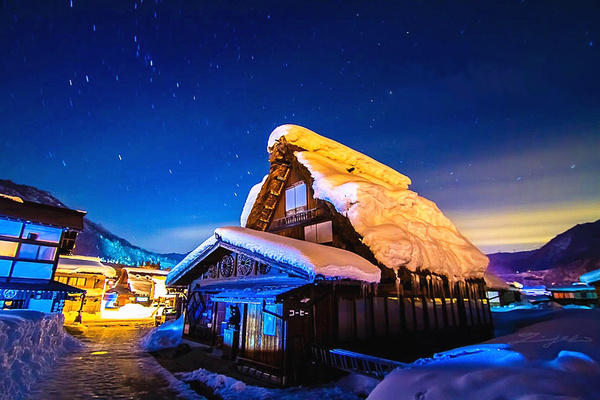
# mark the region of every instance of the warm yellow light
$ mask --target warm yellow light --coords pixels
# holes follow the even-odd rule
[[[543,205],[532,204],[528,208],[512,209],[497,209],[459,213],[448,212],[450,218],[465,236],[486,253],[501,251],[514,251],[539,248],[557,235],[579,223],[592,222],[600,219],[600,202],[559,203]]]

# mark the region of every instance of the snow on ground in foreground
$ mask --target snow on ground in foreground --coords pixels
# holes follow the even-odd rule
[[[305,388],[301,387],[296,387],[281,389],[272,389],[248,385],[233,378],[220,374],[210,372],[204,369],[199,369],[192,372],[178,374],[179,378],[185,382],[198,381],[213,389],[216,394],[225,400],[243,400],[247,399],[260,400],[274,399],[283,400],[329,399],[344,400],[356,400],[364,398],[380,381],[360,375],[350,375],[335,383]]]
[[[597,399],[600,388],[600,309],[541,309],[547,320],[526,326],[515,333],[496,338],[483,344],[465,347],[442,353],[431,359],[419,360],[404,369],[398,369],[389,374],[370,394],[369,400],[395,399],[426,400],[501,399],[522,400],[545,399]],[[518,309],[511,312],[519,313],[531,311]],[[511,319],[526,323],[517,317]]]
[[[272,399],[285,400],[308,399],[357,399],[369,395],[369,400],[463,400],[467,399],[490,400],[502,399],[519,400],[590,400],[597,399],[600,387],[600,310],[551,305],[506,308],[494,315],[494,320],[499,329],[505,331],[517,327],[522,327],[516,331],[481,344],[459,348],[438,354],[432,358],[418,360],[404,368],[393,371],[380,383],[375,379],[353,374],[335,383],[318,387],[277,389],[270,389],[247,385],[230,377],[200,369],[192,372],[177,374],[180,379],[186,382],[197,380],[214,389],[216,394],[226,400],[251,399]]]
[[[62,314],[46,314],[41,312],[29,310],[6,310],[0,312],[0,400],[24,398],[38,378],[52,367],[57,360],[67,353],[81,348],[81,344],[63,330],[64,318]]]

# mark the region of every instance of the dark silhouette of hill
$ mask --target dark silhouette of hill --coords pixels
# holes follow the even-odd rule
[[[547,286],[573,283],[578,281],[581,274],[600,268],[600,220],[594,222],[579,224],[558,235],[539,249],[530,251],[511,253],[496,253],[488,255],[490,262],[488,270],[509,281],[515,281],[529,285],[543,284]]]
[[[183,259],[185,255],[176,253],[162,254],[153,252],[143,249],[112,233],[100,225],[86,218],[84,220],[84,229],[77,237],[74,254],[98,257],[107,262],[129,265],[138,265],[150,262],[155,264],[160,262],[161,268],[171,268]],[[49,192],[27,185],[17,184],[9,180],[0,180],[0,193],[12,196],[16,196],[28,201],[60,207],[67,207]]]

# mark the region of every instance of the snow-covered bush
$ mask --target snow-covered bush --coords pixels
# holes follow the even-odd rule
[[[175,347],[181,343],[182,339],[184,323],[184,316],[182,315],[176,320],[167,322],[152,330],[140,340],[140,347],[146,351],[157,351],[163,349]]]
[[[63,330],[64,316],[60,314],[46,314],[38,311],[26,310],[6,310],[0,312],[0,400],[24,398],[38,378],[46,372],[61,356],[82,346],[78,341],[69,335]]]

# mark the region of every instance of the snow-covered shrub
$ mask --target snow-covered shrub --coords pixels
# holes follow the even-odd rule
[[[50,369],[61,356],[82,346],[78,341],[69,335],[63,330],[64,316],[60,314],[46,314],[38,311],[26,310],[6,310],[0,312],[0,400],[24,398],[40,376]]]

